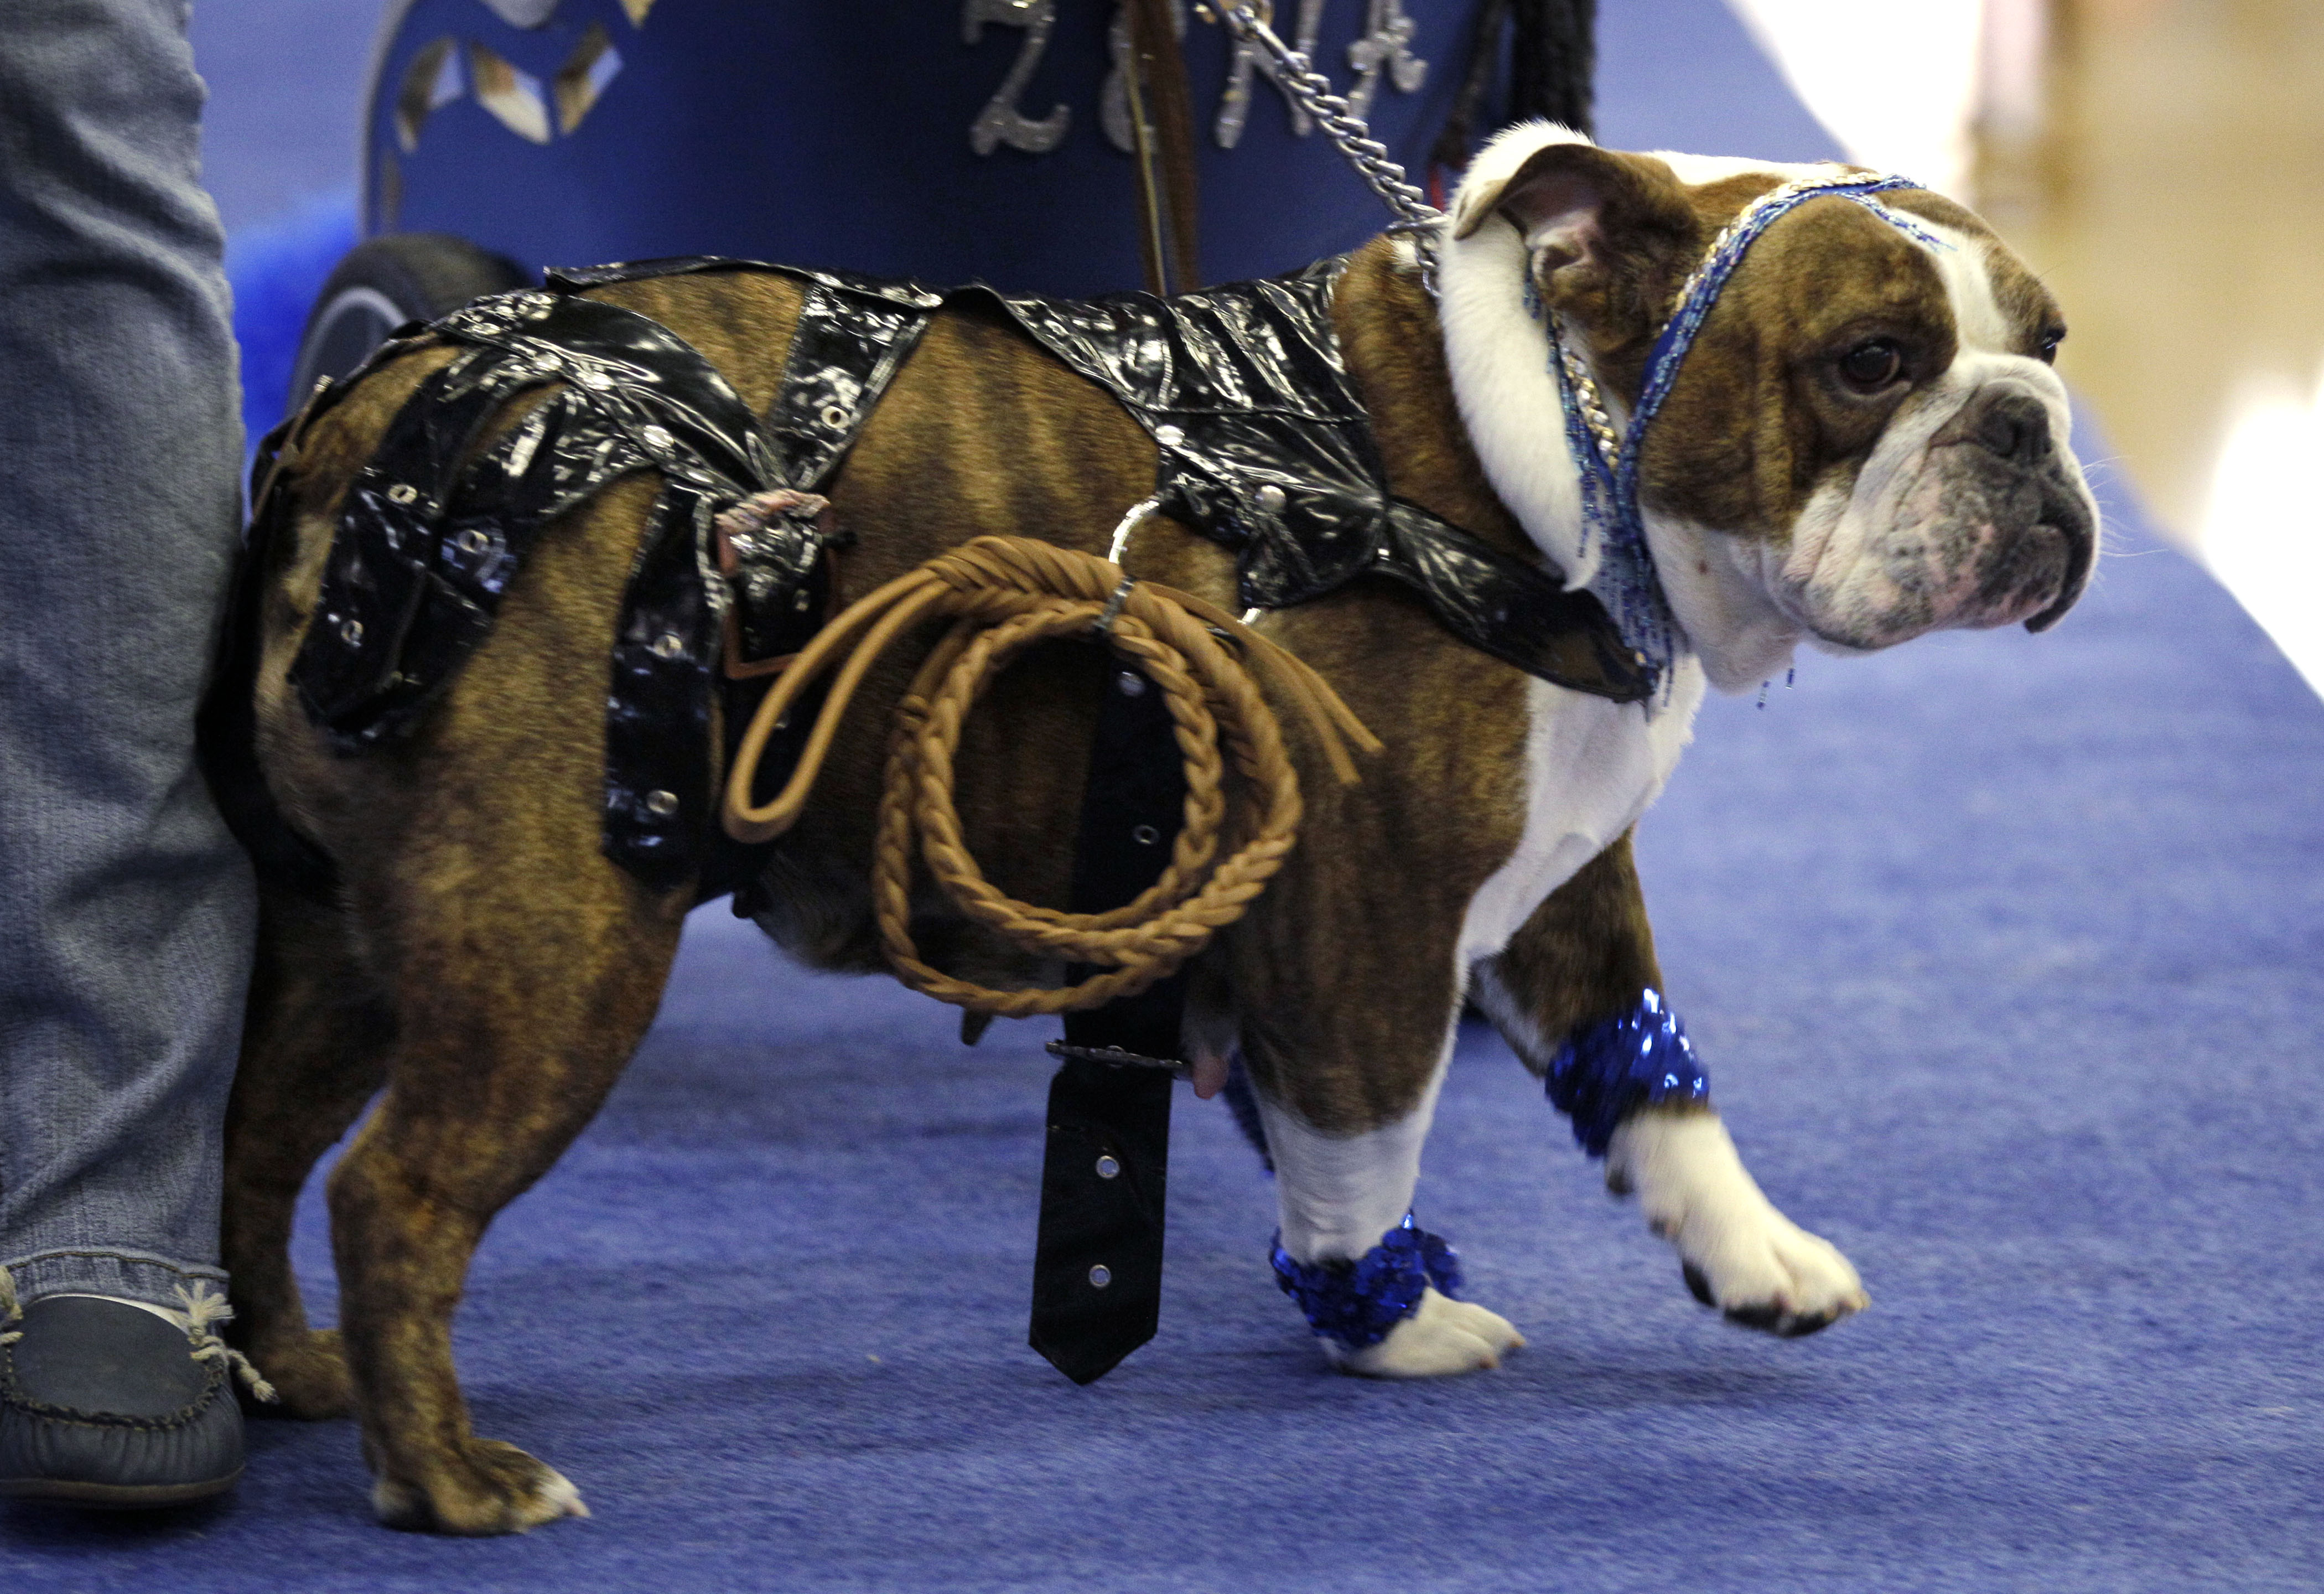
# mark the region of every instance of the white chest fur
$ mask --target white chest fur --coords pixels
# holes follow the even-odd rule
[[[1616,703],[1537,680],[1529,681],[1523,832],[1515,852],[1476,894],[1464,918],[1456,963],[1463,979],[1476,961],[1499,952],[1546,897],[1632,826],[1661,792],[1691,736],[1692,719],[1704,693],[1704,672],[1692,654],[1683,654],[1675,665],[1669,700],[1650,715],[1646,705]]]

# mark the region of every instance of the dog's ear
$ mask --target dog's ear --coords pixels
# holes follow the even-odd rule
[[[1562,283],[1660,272],[1654,268],[1692,260],[1698,247],[1700,224],[1683,187],[1667,164],[1652,157],[1605,150],[1584,142],[1544,144],[1504,180],[1463,189],[1452,224],[1454,239],[1466,237],[1497,217],[1508,219],[1526,240],[1533,279],[1545,296],[1555,301]]]

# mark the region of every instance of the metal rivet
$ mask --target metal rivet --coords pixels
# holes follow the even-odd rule
[[[410,505],[418,498],[418,490],[409,484],[398,483],[389,487],[386,496],[391,502],[400,505]]]
[[[1287,501],[1286,493],[1281,487],[1273,484],[1260,486],[1255,495],[1255,502],[1260,511],[1269,514],[1277,514],[1285,508]]]
[[[640,434],[642,441],[651,449],[663,450],[671,448],[675,441],[673,435],[661,426],[650,424],[642,429]]]
[[[795,594],[792,607],[796,612],[806,612],[812,605],[812,594],[804,588]]]
[[[1141,824],[1133,828],[1131,834],[1133,840],[1143,846],[1151,846],[1157,844],[1160,838],[1158,830],[1151,825]]]
[[[1380,562],[1388,562],[1393,560],[1393,552],[1389,547],[1383,545],[1376,551],[1375,559]]]
[[[841,431],[845,429],[850,419],[850,411],[836,403],[825,405],[821,410],[818,418],[822,425],[827,430]]]
[[[461,551],[472,554],[481,553],[490,547],[491,542],[489,535],[480,529],[472,527],[463,531],[456,539],[456,544]]]
[[[685,651],[684,640],[676,632],[665,632],[652,642],[650,651],[658,657],[664,660],[672,660],[680,656]]]
[[[341,624],[338,634],[343,643],[350,647],[359,644],[363,636],[364,628],[359,620],[350,618]]]
[[[645,799],[645,805],[651,813],[659,817],[667,818],[677,812],[679,807],[679,801],[675,794],[666,790],[656,790],[648,793]]]
[[[1148,682],[1142,675],[1131,671],[1122,671],[1117,674],[1117,687],[1122,695],[1134,698],[1142,695],[1147,689]]]
[[[1093,1287],[1103,1289],[1111,1284],[1112,1277],[1110,1268],[1100,1263],[1090,1269],[1088,1276],[1091,1284]]]
[[[1095,1163],[1095,1172],[1100,1178],[1110,1180],[1118,1176],[1120,1171],[1120,1164],[1112,1155],[1102,1155]]]
[[[1185,441],[1185,434],[1181,429],[1174,425],[1164,425],[1155,430],[1154,436],[1157,443],[1165,448],[1176,448]]]
[[[1647,663],[1646,655],[1641,651],[1634,651],[1634,662],[1642,666]]]

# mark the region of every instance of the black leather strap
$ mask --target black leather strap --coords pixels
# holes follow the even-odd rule
[[[914,283],[738,260],[683,257],[549,274],[552,286],[578,286],[641,277],[733,271],[772,271],[809,285],[809,310],[829,304],[845,311],[825,325],[803,321],[783,393],[768,422],[786,447],[836,461],[810,422],[818,394],[847,389],[816,378],[818,363],[893,374],[933,310],[954,301],[980,300],[999,309],[1050,354],[1109,393],[1145,425],[1162,448],[1157,480],[1164,511],[1237,552],[1242,604],[1271,608],[1299,604],[1367,573],[1397,580],[1418,592],[1441,621],[1465,642],[1534,676],[1619,702],[1644,701],[1652,684],[1595,596],[1565,590],[1559,571],[1502,551],[1389,491],[1369,417],[1345,364],[1330,310],[1345,260],[1327,260],[1285,276],[1163,299],[1136,292],[1074,301],[1010,298],[976,285],[939,292]],[[890,335],[878,325],[881,314],[894,314],[912,329]],[[807,348],[830,350],[826,361],[802,361]]]
[[[774,484],[812,486],[832,471],[926,320],[927,311],[875,295],[818,287],[823,307],[791,363],[820,375],[820,402],[776,441],[701,354],[650,319],[596,300],[531,291],[483,300],[436,323],[435,336],[466,347],[407,400],[350,490],[326,569],[318,615],[291,674],[310,712],[344,750],[355,751],[406,733],[484,638],[538,528],[624,476],[652,468],[665,480],[625,591],[609,665],[604,850],[652,887],[730,888],[744,872],[715,823],[710,723],[724,682],[722,624],[733,607],[743,650],[792,651],[818,626],[828,598],[822,535],[812,521],[785,524],[733,547],[742,562],[730,585],[716,565],[712,524],[718,509]],[[487,449],[476,449],[480,431],[513,397],[552,382],[562,390]],[[870,330],[851,341],[834,329],[852,315]]]
[[[1161,1068],[1067,1057],[1051,1082],[1029,1343],[1075,1383],[1092,1383],[1155,1335],[1160,1303],[1172,1074]],[[1122,668],[1105,687],[1081,810],[1071,906],[1077,913],[1102,912],[1130,902],[1160,876],[1182,822],[1186,785],[1172,725],[1158,691],[1143,674]],[[1065,1042],[1077,1050],[1115,1049],[1153,1060],[1178,1057],[1185,983],[1182,974],[1098,1009],[1065,1015]]]
[[[1001,302],[1024,330],[1069,366],[1106,388],[1148,428],[1161,449],[1157,478],[1161,510],[1237,551],[1240,602],[1270,609],[1303,603],[1366,574],[1388,577],[1418,591],[1442,623],[1466,643],[1540,679],[1622,702],[1646,700],[1652,683],[1593,595],[1566,591],[1556,571],[1506,554],[1390,491],[1370,419],[1342,357],[1330,308],[1345,262],[1333,259],[1278,279],[1232,284],[1165,300],[1132,292],[1078,302],[1009,298]]]

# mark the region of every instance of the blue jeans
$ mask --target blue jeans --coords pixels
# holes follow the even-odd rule
[[[223,827],[194,765],[193,714],[214,648],[235,537],[241,439],[220,227],[198,171],[202,86],[193,69],[182,0],[40,0],[0,7],[0,1256],[24,1299],[78,1291],[173,1304],[172,1286],[224,1277],[217,1264],[220,1142],[250,960],[254,910],[248,866]]]

